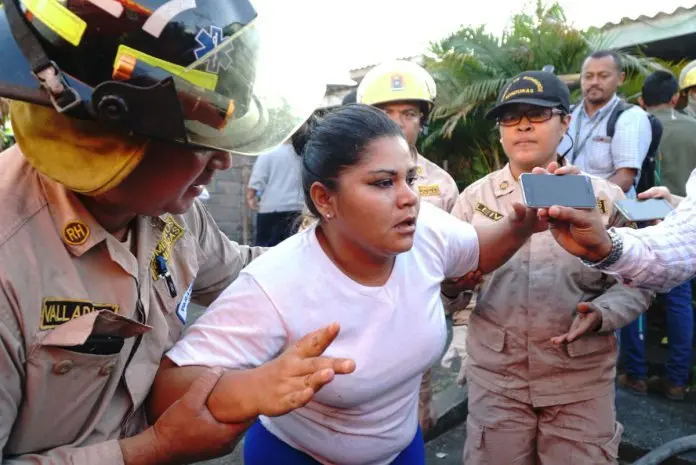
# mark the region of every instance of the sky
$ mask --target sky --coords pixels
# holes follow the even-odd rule
[[[288,58],[288,66],[302,66],[302,60],[316,62],[331,81],[347,80],[349,70],[386,60],[418,55],[426,51],[429,43],[445,37],[465,25],[485,25],[490,32],[497,34],[501,33],[513,15],[526,8],[531,12],[535,3],[528,0],[341,0],[251,0],[257,9],[261,18],[265,18],[277,33],[299,43],[296,56]],[[642,0],[560,0],[569,21],[579,28],[602,25],[608,22],[617,22],[624,17],[651,16],[661,11],[670,12],[680,6],[690,7],[696,4],[696,0],[662,0],[658,2]]]

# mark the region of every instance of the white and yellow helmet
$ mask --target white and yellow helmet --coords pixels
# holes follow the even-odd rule
[[[684,67],[681,72],[679,78],[679,90],[682,91],[686,90],[692,87],[696,86],[696,60],[693,60]]]
[[[423,111],[426,117],[432,109],[436,95],[436,85],[434,79],[424,68],[413,62],[399,60],[378,65],[368,72],[362,80],[357,90],[356,102],[365,104],[376,105],[399,101],[416,101],[423,103]]]

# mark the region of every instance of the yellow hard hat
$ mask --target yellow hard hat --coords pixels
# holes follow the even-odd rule
[[[696,59],[687,64],[682,70],[679,77],[679,86],[680,92],[696,85]]]
[[[357,90],[356,102],[365,104],[374,105],[398,101],[417,101],[426,103],[425,113],[428,113],[432,108],[436,95],[436,87],[434,79],[424,68],[415,63],[407,61],[395,61],[377,65],[364,76]]]

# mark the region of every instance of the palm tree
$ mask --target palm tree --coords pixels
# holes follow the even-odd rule
[[[13,142],[10,137],[6,136],[6,127],[9,123],[9,102],[5,99],[0,98],[0,151],[10,146]]]
[[[448,160],[448,167],[462,188],[493,170],[501,168],[506,161],[494,123],[483,119],[484,112],[493,105],[499,91],[509,79],[524,71],[552,65],[557,75],[562,75],[574,90],[573,97],[579,98],[577,83],[583,59],[593,51],[603,48],[604,38],[596,30],[583,32],[572,27],[568,22],[561,6],[556,3],[545,6],[538,0],[533,14],[523,12],[514,16],[508,29],[500,38],[487,32],[484,27],[466,27],[438,43],[433,44],[424,61],[425,67],[433,74],[438,86],[437,106],[431,117],[429,133],[421,142],[422,151],[438,161]],[[643,77],[661,66],[649,58],[620,53],[629,76],[624,87],[632,90],[639,89]]]

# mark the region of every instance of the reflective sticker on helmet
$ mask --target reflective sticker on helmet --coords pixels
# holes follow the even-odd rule
[[[189,9],[195,9],[197,5],[195,0],[170,0],[157,8],[153,14],[149,17],[143,26],[142,29],[157,38],[159,38],[163,30],[170,21],[177,15]]]
[[[50,29],[62,38],[73,45],[78,46],[87,27],[87,23],[56,0],[22,0],[22,3],[26,6],[28,10]]]
[[[160,59],[124,45],[120,45],[118,49],[114,63],[114,69],[118,66],[120,60],[123,55],[129,55],[138,59],[152,66],[158,67],[170,73],[195,85],[208,90],[215,90],[219,78],[216,74],[194,69],[188,69],[182,66]]]
[[[124,8],[123,4],[115,0],[87,0],[91,3],[96,6],[115,17],[118,18],[123,14]]]
[[[199,30],[195,38],[200,47],[194,50],[195,58],[199,60],[215,50],[225,39],[222,29],[216,26],[210,26],[209,30],[203,29]],[[225,53],[221,54],[216,52],[212,53],[208,59],[206,65],[207,71],[213,73],[219,73],[219,68],[221,67],[226,70],[232,65],[232,59],[229,54],[235,49],[231,44],[226,47]]]

